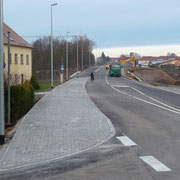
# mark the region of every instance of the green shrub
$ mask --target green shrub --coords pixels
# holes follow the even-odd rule
[[[31,85],[25,84],[21,85],[11,86],[11,91],[10,89],[11,95],[11,104],[10,102],[11,110],[11,122],[14,123],[28,112],[34,104],[34,89]],[[7,123],[7,119],[8,103],[8,90],[9,89],[5,88],[5,119]]]
[[[31,85],[30,80],[25,80],[24,84],[27,85]]]
[[[30,80],[30,83],[33,87],[35,89],[40,89],[40,87],[37,81],[37,79],[33,74]]]

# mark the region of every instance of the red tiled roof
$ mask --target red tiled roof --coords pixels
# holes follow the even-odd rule
[[[141,61],[148,60],[156,60],[160,58],[149,56],[143,56],[140,60],[140,61],[143,60]]]
[[[8,44],[8,40],[7,36],[9,31],[10,32],[11,42],[10,40],[11,45],[23,47],[32,48],[34,47],[31,45],[20,36],[8,26],[4,23],[3,30],[4,28],[4,44]]]

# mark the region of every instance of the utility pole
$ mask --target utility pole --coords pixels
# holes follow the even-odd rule
[[[92,45],[90,41],[89,48],[89,68],[91,65],[91,53]]]
[[[89,49],[89,68],[91,65],[91,56],[90,58],[91,54],[91,51]]]
[[[51,5],[51,87],[53,90],[53,18],[52,9],[53,5]]]
[[[0,143],[1,145],[4,144],[5,138],[5,131],[4,114],[4,60],[3,56],[4,50],[3,31],[3,0],[0,0]]]
[[[66,37],[67,35],[66,48],[66,80],[70,79],[69,78],[69,68],[68,65],[69,64],[68,60],[69,62],[68,57],[68,33],[69,33],[71,32],[67,32]]]
[[[97,59],[98,54],[97,53],[97,44],[96,46],[96,65],[98,62],[98,57]]]
[[[79,64],[78,59],[78,37],[77,40],[77,71],[78,73],[78,68]]]
[[[83,56],[83,47],[84,49],[83,45],[84,47],[83,42],[83,35],[82,37],[82,72],[83,70],[83,61],[84,63]]]
[[[10,32],[8,32],[8,125],[12,124],[11,123],[10,112],[11,112],[10,105],[10,60],[11,56],[10,51]]]
[[[52,4],[51,5],[51,87],[53,90],[53,15],[52,10],[53,6],[56,6],[58,4],[56,3]]]

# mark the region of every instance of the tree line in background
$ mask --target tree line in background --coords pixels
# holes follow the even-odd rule
[[[97,57],[97,62],[98,64],[102,64],[107,63],[110,59],[110,57],[105,55],[105,53],[103,51],[100,57]]]
[[[136,61],[137,60],[141,59],[141,55],[138,53],[132,52],[129,54],[121,54],[120,57],[121,59],[126,58],[132,57],[135,56],[136,57]]]
[[[51,59],[51,44],[50,37],[46,37],[48,38],[41,38],[33,42],[32,60],[32,64],[33,74],[36,75],[37,79],[40,80],[48,80],[50,79]],[[82,46],[83,48],[83,65],[84,69],[88,67],[89,65],[89,57],[90,59],[90,65],[94,65],[95,61],[95,57],[93,53],[92,52],[94,46],[94,42],[85,37],[82,38],[75,38],[70,41],[68,41],[68,60],[69,72],[70,74],[74,73],[77,69],[77,43],[78,45],[78,65],[79,63],[78,69],[81,70],[82,68]],[[53,40],[53,48],[54,56],[53,60],[54,70],[54,77],[55,79],[59,78],[59,76],[60,66],[63,64],[66,70],[66,46],[67,40],[63,39],[59,40],[58,38]]]

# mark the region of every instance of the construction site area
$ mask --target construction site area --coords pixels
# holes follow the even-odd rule
[[[155,85],[173,85],[180,86],[180,69],[170,69],[162,70],[151,68],[138,68],[132,73],[136,76],[143,81],[150,84]]]
[[[111,58],[111,61],[117,61],[121,63],[124,68],[125,75],[130,78],[148,83],[149,84],[157,86],[163,85],[164,86],[180,86],[180,57],[172,57],[166,56],[154,57],[148,56],[144,56],[140,59],[136,61],[135,57],[122,59],[123,58]]]

